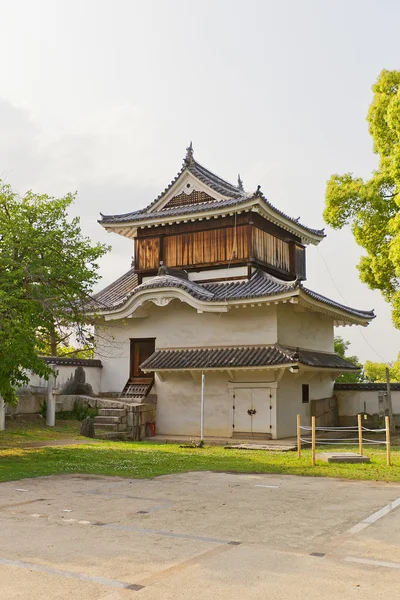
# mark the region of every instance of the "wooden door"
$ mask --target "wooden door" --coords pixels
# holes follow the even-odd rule
[[[236,388],[233,395],[234,415],[234,435],[246,434],[249,435],[265,433],[270,434],[270,388]]]
[[[144,362],[155,350],[155,338],[148,338],[146,339],[131,339],[130,344],[130,380],[135,380],[139,378],[144,379],[152,378],[152,374],[144,373],[140,368],[140,364]]]

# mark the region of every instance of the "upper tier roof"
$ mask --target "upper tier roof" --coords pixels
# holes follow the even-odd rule
[[[219,177],[204,167],[194,159],[192,146],[190,144],[181,169],[176,176],[160,195],[145,208],[123,214],[109,215],[102,215],[99,223],[107,229],[128,237],[135,235],[136,229],[141,226],[164,225],[185,220],[196,220],[213,216],[223,216],[246,210],[260,212],[264,217],[301,238],[304,243],[318,244],[324,238],[324,230],[310,228],[300,223],[298,219],[290,217],[272,205],[263,194],[258,186],[256,191],[249,193],[245,192],[240,176],[236,186]]]

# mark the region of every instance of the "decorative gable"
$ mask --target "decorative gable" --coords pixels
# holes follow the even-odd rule
[[[199,204],[207,202],[212,202],[216,199],[203,191],[193,189],[189,194],[185,191],[173,197],[164,207],[165,209],[182,206]]]

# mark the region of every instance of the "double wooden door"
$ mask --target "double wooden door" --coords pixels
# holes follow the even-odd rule
[[[271,416],[271,390],[268,388],[235,388],[233,395],[234,421],[234,434],[245,434],[249,435],[270,434]]]
[[[136,380],[139,378],[150,378],[153,376],[145,373],[140,369],[140,365],[155,351],[155,338],[147,338],[143,339],[130,339],[130,380]]]

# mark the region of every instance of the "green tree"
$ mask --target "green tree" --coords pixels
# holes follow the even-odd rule
[[[396,361],[390,364],[374,362],[370,361],[366,361],[364,369],[365,369],[365,375],[368,380],[372,382],[386,382],[386,368],[389,367],[389,374],[391,382],[396,382],[400,381],[400,352]]]
[[[336,383],[359,383],[363,381],[362,365],[359,361],[358,356],[347,356],[346,353],[350,345],[350,342],[346,341],[340,336],[335,336],[334,341],[334,349],[336,354],[348,361],[359,367],[360,367],[360,371],[354,372],[348,372],[341,375],[336,379]]]
[[[49,375],[49,368],[39,357],[43,340],[49,340],[52,352],[59,342],[72,332],[80,345],[85,345],[90,331],[85,322],[84,311],[94,285],[98,280],[98,259],[108,251],[107,246],[100,244],[92,245],[89,239],[81,234],[79,218],[69,219],[67,212],[76,197],[71,193],[60,199],[28,192],[21,198],[9,186],[0,181],[0,395],[8,402],[15,401],[15,388],[27,382],[27,369],[45,377]]]
[[[366,252],[358,266],[361,280],[371,288],[380,290],[386,300],[391,303],[394,325],[400,329],[400,290],[399,286],[400,270],[400,92],[400,71],[391,71],[383,70],[373,88],[374,95],[368,114],[369,131],[373,139],[373,150],[379,157],[379,164],[377,169],[367,181],[348,173],[341,175],[333,174],[327,184],[324,216],[325,222],[337,230],[349,225],[356,241]]]

